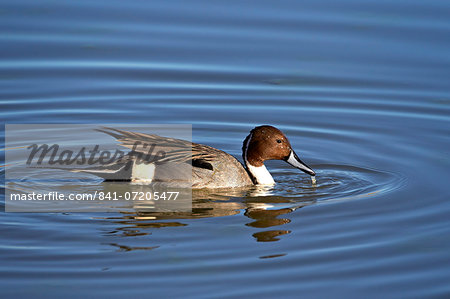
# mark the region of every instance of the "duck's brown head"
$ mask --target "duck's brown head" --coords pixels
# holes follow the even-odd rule
[[[295,167],[312,176],[315,176],[315,172],[303,162],[299,158],[292,148],[290,143],[286,136],[278,129],[272,126],[266,125],[262,125],[254,128],[246,138],[244,141],[242,150],[243,152],[243,158],[247,166],[262,167],[265,160],[283,160]]]

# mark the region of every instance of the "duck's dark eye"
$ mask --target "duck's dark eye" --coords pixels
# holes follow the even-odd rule
[[[277,139],[277,143],[281,143],[283,142],[279,139]]]

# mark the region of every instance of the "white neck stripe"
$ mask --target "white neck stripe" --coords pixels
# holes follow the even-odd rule
[[[252,133],[251,132],[250,136],[249,136],[244,148],[244,161],[246,165],[248,164],[247,155],[248,146],[252,137]]]

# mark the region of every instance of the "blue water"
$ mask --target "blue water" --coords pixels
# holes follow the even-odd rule
[[[150,213],[129,209],[112,213],[0,213],[0,297],[128,297],[135,296],[182,297],[274,296],[293,297],[450,297],[450,190],[448,186],[450,163],[450,3],[446,1],[211,1],[3,1],[0,5],[0,115],[2,123],[118,123],[193,124],[193,140],[219,148],[239,157],[243,139],[254,126],[268,123],[283,130],[298,153],[317,172],[318,188],[311,188],[309,178],[280,161],[266,163],[278,184],[263,196],[225,191],[194,194],[193,213]],[[86,180],[80,179],[79,190],[86,188]],[[29,192],[38,186],[22,185]]]

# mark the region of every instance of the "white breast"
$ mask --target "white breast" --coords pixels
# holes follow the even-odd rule
[[[257,184],[262,185],[271,185],[275,184],[275,182],[272,177],[270,173],[264,165],[259,167],[257,167],[253,166],[248,163],[247,164],[248,169],[253,176],[256,180]]]

